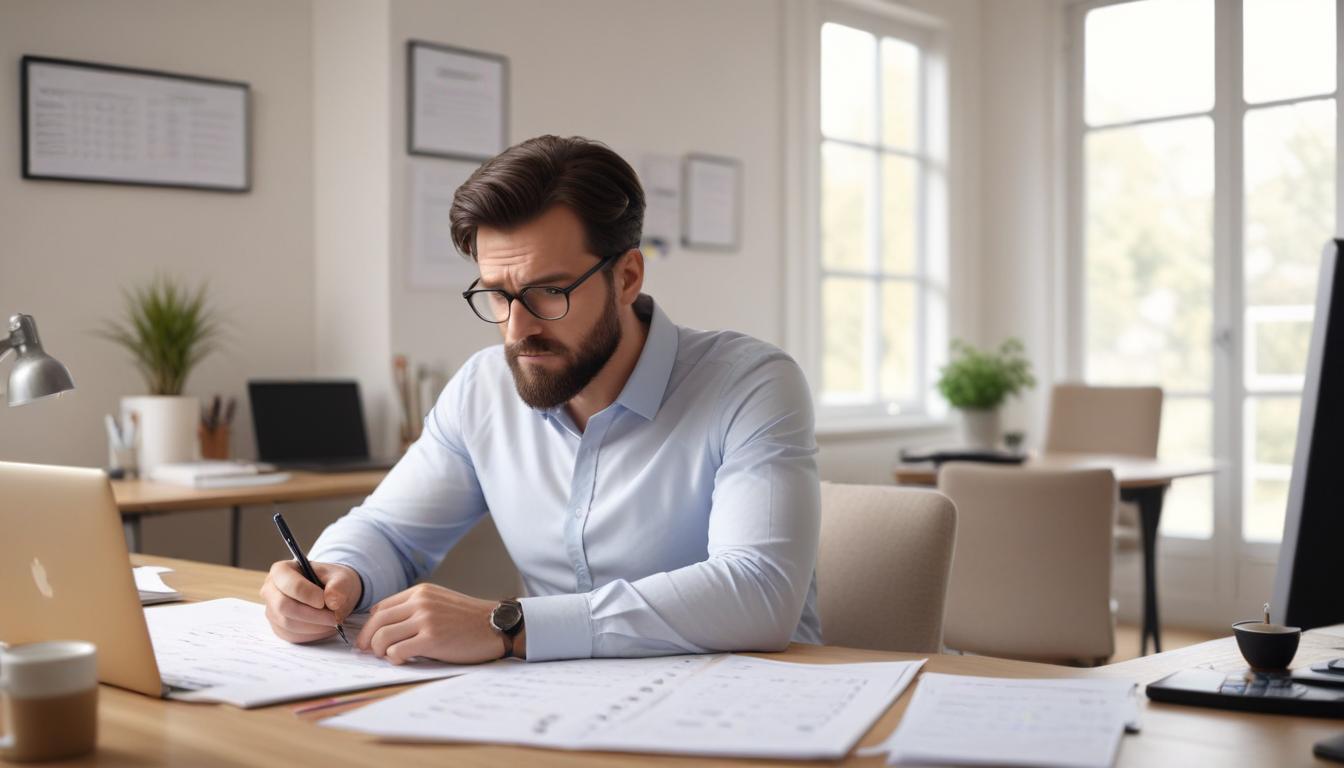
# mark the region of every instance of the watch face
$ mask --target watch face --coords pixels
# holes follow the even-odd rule
[[[521,607],[515,603],[506,602],[498,605],[491,614],[491,624],[494,629],[503,632],[511,630],[518,624],[522,617]]]

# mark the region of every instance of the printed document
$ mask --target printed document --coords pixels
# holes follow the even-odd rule
[[[867,752],[889,752],[889,764],[1014,765],[1071,768],[1106,768],[1114,763],[1126,725],[1134,716],[1134,684],[1130,681],[1089,679],[1007,679],[928,673],[924,674],[897,729],[883,745]]]
[[[398,666],[368,653],[356,651],[336,637],[318,643],[295,645],[276,637],[267,621],[261,604],[230,598],[181,605],[147,608],[145,615],[161,677],[173,690],[169,698],[193,701],[215,701],[247,708],[324,695],[441,678],[482,668],[423,661]]]
[[[405,740],[476,741],[568,749],[629,751],[737,757],[836,759],[843,757],[910,683],[924,661],[847,664],[799,664],[733,655],[619,659],[597,659],[494,666],[462,677],[426,685],[324,721],[323,725]]]

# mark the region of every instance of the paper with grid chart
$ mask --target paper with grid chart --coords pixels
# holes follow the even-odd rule
[[[182,605],[145,608],[145,615],[161,677],[166,685],[181,689],[170,693],[170,699],[222,702],[245,708],[382,686],[437,679],[480,668],[475,666],[464,666],[425,661],[398,666],[374,655],[349,649],[338,637],[300,646],[277,638],[266,620],[262,604],[229,598]],[[350,631],[357,622],[345,624]]]
[[[1061,768],[1106,768],[1114,763],[1122,735],[1134,713],[1134,683],[1122,680],[1074,679],[1007,679],[928,673],[923,676],[895,732],[881,746],[865,752],[888,752],[888,764],[1047,766]]]
[[[326,725],[400,740],[477,741],[566,749],[605,750],[741,757],[832,759],[843,757],[910,683],[924,661],[851,664],[798,664],[741,656],[722,655],[564,661],[494,667],[450,680],[429,684],[322,722]]]

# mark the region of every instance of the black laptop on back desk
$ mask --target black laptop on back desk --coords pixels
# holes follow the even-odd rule
[[[370,455],[358,384],[352,380],[249,380],[248,389],[259,460],[282,468],[323,472],[340,472],[391,468],[393,462],[375,460]]]

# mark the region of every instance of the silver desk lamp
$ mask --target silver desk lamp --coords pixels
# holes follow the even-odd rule
[[[8,406],[23,405],[46,397],[74,389],[74,384],[66,366],[43,352],[33,317],[24,313],[10,316],[7,336],[0,336],[0,360],[12,350],[17,352],[17,361],[9,376],[8,391]]]

